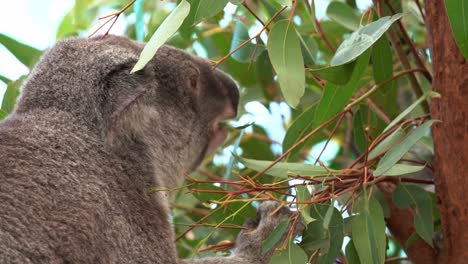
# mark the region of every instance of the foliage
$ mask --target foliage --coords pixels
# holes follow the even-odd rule
[[[243,153],[224,164],[208,158],[200,169],[191,175],[173,205],[178,249],[181,257],[190,257],[195,254],[210,255],[214,251],[225,251],[231,244],[224,241],[233,241],[246,219],[255,217],[255,207],[261,200],[276,200],[283,206],[290,206],[307,226],[299,243],[289,239],[274,256],[272,263],[334,263],[335,258],[347,259],[347,263],[383,263],[386,258],[404,253],[385,250],[396,241],[385,231],[384,215],[388,207],[377,188],[378,183],[397,180],[401,182],[393,196],[393,201],[399,208],[415,208],[415,236],[431,245],[434,230],[433,201],[430,194],[432,143],[429,129],[434,122],[428,115],[428,100],[438,95],[430,91],[431,77],[423,15],[420,1],[382,1],[380,8],[358,9],[353,1],[334,1],[329,4],[324,20],[316,18],[314,1],[218,0],[214,3],[208,0],[154,1],[137,0],[134,13],[131,9],[132,2],[116,1],[80,0],[64,18],[57,32],[57,39],[87,34],[102,7],[113,8],[118,12],[105,17],[107,28],[117,19],[125,19],[128,23],[125,35],[139,40],[147,28],[145,40],[149,41],[134,71],[142,68],[164,42],[208,57],[215,66],[230,74],[240,85],[242,93],[240,115],[245,113],[245,105],[253,101],[261,102],[267,109],[282,101],[289,103],[293,118],[277,125],[287,129],[282,145],[282,152],[272,151],[278,143],[271,139],[263,128],[255,125],[234,129],[224,148],[234,144],[233,153]],[[446,1],[454,35],[465,56],[468,44],[466,23],[457,23],[453,21],[467,21],[465,1]],[[38,58],[40,51],[0,34],[0,42],[30,69]],[[0,112],[1,119],[11,112],[22,80],[12,81],[0,76],[9,85]],[[330,141],[339,143],[339,154],[328,163],[321,161],[322,152],[312,157],[311,147],[324,140],[326,147]],[[264,247],[272,247],[278,234],[274,233]],[[349,237],[352,241],[344,245],[344,237]],[[414,184],[426,184],[423,189]]]

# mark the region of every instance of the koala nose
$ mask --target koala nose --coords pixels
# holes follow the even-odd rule
[[[218,78],[226,89],[226,92],[229,99],[232,105],[232,109],[234,110],[233,116],[228,118],[232,118],[237,115],[237,111],[239,100],[239,92],[237,84],[229,77],[225,74],[222,72],[218,70],[216,70],[214,74],[215,74],[216,78]]]

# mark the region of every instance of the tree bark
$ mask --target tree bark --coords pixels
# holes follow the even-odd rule
[[[443,0],[426,0],[425,3],[427,32],[433,67],[433,90],[440,93],[443,97],[431,100],[431,114],[433,119],[437,119],[443,121],[434,126],[432,130],[435,148],[435,175],[437,202],[440,210],[443,234],[443,248],[438,259],[438,263],[467,263],[468,255],[467,245],[468,241],[468,174],[466,170],[468,150],[468,124],[467,120],[468,98],[468,65],[455,42],[448,19]]]

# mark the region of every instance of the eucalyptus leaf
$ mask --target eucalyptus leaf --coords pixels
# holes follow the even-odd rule
[[[397,124],[401,121],[417,107],[421,103],[429,98],[439,98],[440,96],[441,95],[436,92],[430,91],[428,91],[414,102],[396,117],[391,123],[387,125],[383,132],[385,132]]]
[[[355,65],[355,62],[351,62],[344,64],[335,66],[331,66],[322,68],[314,69],[308,69],[308,71],[320,78],[328,81],[338,85],[344,85],[349,82],[352,76]]]
[[[389,149],[402,141],[406,134],[403,129],[399,128],[393,132],[389,135],[370,151],[368,157],[369,160],[374,158],[382,154]]]
[[[229,0],[192,0],[192,8],[191,12],[193,12],[193,21],[192,25],[196,25],[197,24],[204,19],[210,18],[211,17],[217,14],[223,10],[227,4],[228,4]]]
[[[389,16],[380,18],[380,19],[365,26],[360,27],[357,31],[353,32],[349,38],[347,39],[340,45],[331,61],[331,65],[333,66],[347,63],[355,59],[372,46],[390,27],[394,22],[402,17],[402,14],[397,14],[390,17]]]
[[[18,60],[30,69],[32,68],[41,55],[42,51],[28,45],[22,43],[4,34],[0,33],[0,44],[10,51]]]
[[[288,173],[290,172],[298,174],[304,176],[308,176],[312,177],[317,176],[324,176],[337,171],[331,170],[327,170],[321,166],[317,166],[301,163],[293,163],[279,162],[267,171],[266,174],[282,178],[288,178]],[[247,167],[256,171],[263,171],[267,167],[272,164],[272,161],[256,160],[248,159],[237,157],[241,163],[242,163]]]
[[[311,216],[316,220],[308,225],[303,235],[301,245],[309,255],[315,254],[317,255],[315,263],[322,264],[330,264],[335,263],[335,260],[340,252],[344,237],[344,222],[341,214],[333,205],[332,203],[321,205],[317,204],[311,205]]]
[[[388,151],[379,162],[377,168],[374,173],[374,176],[379,176],[384,174],[398,162],[410,149],[417,141],[427,133],[430,127],[434,122],[433,120],[429,120],[420,126],[416,128],[413,132],[400,143]]]
[[[429,245],[433,246],[432,237],[434,232],[433,227],[432,199],[428,193],[423,189],[417,186],[413,185],[403,184],[399,184],[396,189],[393,193],[392,198],[394,203],[398,208],[403,209],[410,208],[414,209],[416,214],[414,221],[416,233],[424,239]]]
[[[297,201],[309,201],[311,200],[311,196],[309,191],[306,186],[296,186],[296,193]],[[310,223],[314,221],[315,221],[315,219],[311,217],[311,213],[310,211],[311,207],[308,205],[301,205],[301,207],[304,206],[304,208],[300,211],[303,221],[306,226]]]
[[[454,36],[458,46],[462,52],[466,60],[468,60],[468,1],[464,0],[445,0],[446,8],[452,30]]]
[[[400,176],[402,175],[414,173],[422,170],[426,167],[425,166],[421,166],[404,164],[395,164],[394,166],[390,168],[387,172],[384,173],[385,176]]]
[[[271,30],[268,39],[268,53],[272,64],[278,76],[278,78],[283,95],[287,103],[292,107],[296,107],[298,104],[304,92],[305,86],[305,80],[304,61],[302,56],[300,43],[297,37],[296,31],[292,22],[288,20],[283,20],[276,23]]]
[[[360,16],[356,13],[354,9],[349,6],[348,4],[341,2],[334,1],[329,4],[326,11],[326,15],[331,19],[335,21],[341,25],[351,30],[357,30],[360,25]]]
[[[316,127],[317,127],[324,122],[336,114],[343,110],[348,103],[354,93],[360,88],[358,84],[361,77],[367,67],[369,62],[370,52],[365,52],[357,61],[354,67],[351,79],[346,85],[341,86],[339,85],[335,85],[330,82],[327,83],[324,89],[324,93],[317,108],[315,112],[315,116],[314,123]]]
[[[176,8],[172,12],[163,22],[156,31],[151,38],[144,48],[141,54],[139,59],[136,64],[131,71],[132,73],[143,69],[146,64],[153,58],[159,48],[178,30],[189,13],[190,9],[190,4],[186,0],[182,0]]]
[[[263,240],[262,251],[264,255],[267,252],[271,249],[278,243],[285,233],[288,226],[288,221],[283,221],[276,227],[268,238],[264,241]]]
[[[347,245],[345,251],[346,258],[349,264],[361,264],[358,254],[354,245],[353,240],[350,240]]]
[[[281,251],[275,251],[275,252],[272,257],[271,260],[270,264],[296,264],[307,263],[308,258],[304,251],[297,245],[291,241],[288,243],[288,247],[287,250]]]
[[[361,196],[355,204],[357,216],[353,219],[352,226],[352,239],[357,253],[362,264],[364,263],[384,264],[385,260],[386,241],[385,230],[385,225],[383,211],[378,201],[372,198],[368,201],[366,196]]]

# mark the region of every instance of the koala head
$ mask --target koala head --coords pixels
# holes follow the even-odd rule
[[[226,138],[226,131],[219,125],[220,121],[236,116],[239,95],[236,84],[222,72],[212,69],[209,62],[172,47],[163,46],[146,66],[138,72],[130,73],[143,49],[143,45],[123,37],[109,36],[103,39],[98,38],[86,39],[72,39],[60,42],[46,53],[34,70],[24,86],[21,97],[16,110],[16,114],[22,114],[43,111],[67,112],[72,118],[71,122],[80,122],[101,137],[109,145],[131,148],[132,144],[144,145],[148,152],[160,157],[179,160],[187,171],[197,167],[203,158],[221,144]]]

